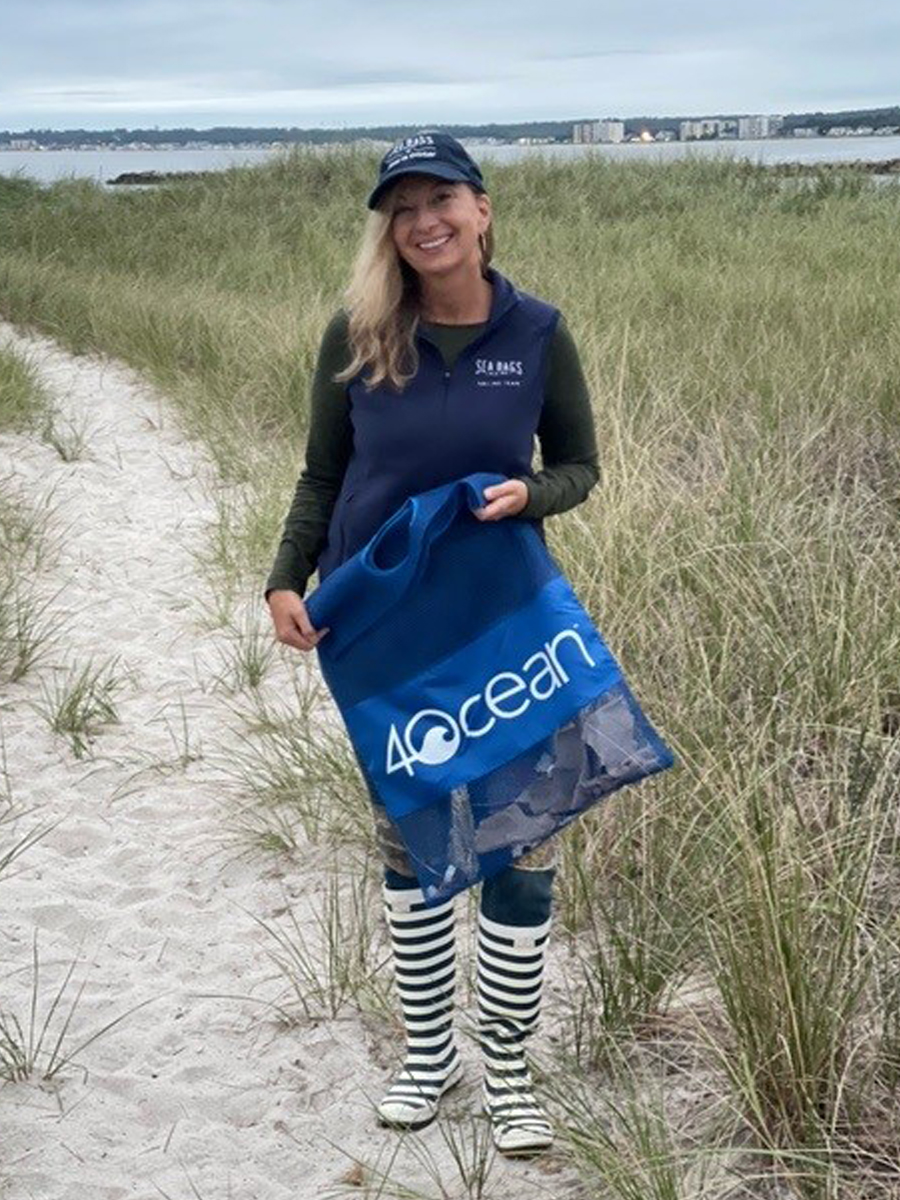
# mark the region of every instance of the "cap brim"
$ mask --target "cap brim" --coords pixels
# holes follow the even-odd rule
[[[452,166],[435,162],[416,165],[403,165],[387,175],[381,180],[369,196],[367,203],[368,209],[375,209],[379,201],[398,179],[408,176],[416,175],[442,179],[452,182],[471,182],[470,177],[460,170]]]

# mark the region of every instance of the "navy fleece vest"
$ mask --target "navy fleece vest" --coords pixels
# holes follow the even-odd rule
[[[360,549],[409,497],[474,473],[496,473],[511,477],[531,475],[535,436],[543,402],[549,346],[559,317],[559,310],[514,288],[506,278],[491,269],[489,276],[493,291],[491,311],[485,329],[463,351],[449,371],[437,346],[421,331],[417,338],[420,369],[401,393],[384,384],[368,392],[359,376],[348,387],[354,446],[329,527],[327,544],[318,564],[320,579]]]

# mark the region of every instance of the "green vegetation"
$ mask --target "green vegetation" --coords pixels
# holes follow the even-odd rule
[[[0,478],[0,681],[14,681],[23,676],[48,649],[52,634],[46,611],[47,605],[36,600],[31,578],[45,560],[49,550],[47,510],[25,504],[11,480]],[[48,428],[51,420],[49,403],[32,367],[24,357],[6,348],[0,348],[0,434],[18,434]]]
[[[138,1004],[115,1017],[73,1046],[70,1028],[87,981],[83,981],[72,997],[69,987],[78,963],[73,959],[60,980],[52,997],[47,1001],[42,990],[37,934],[35,932],[32,948],[31,973],[31,989],[28,1011],[22,1020],[15,1014],[0,1008],[0,1079],[7,1083],[19,1082],[36,1076],[48,1084],[85,1049],[119,1024],[131,1014],[154,1002],[155,997]]]
[[[0,433],[38,433],[42,440],[54,448],[64,461],[73,461],[83,456],[86,448],[86,430],[77,428],[59,418],[27,357],[9,348],[0,347]]]
[[[0,432],[26,432],[34,429],[46,422],[49,409],[46,397],[29,362],[20,355],[4,347],[0,347]]]
[[[115,698],[124,680],[116,674],[117,658],[97,665],[91,661],[83,665],[69,666],[64,677],[54,676],[52,684],[42,682],[42,699],[40,711],[49,727],[56,733],[67,737],[76,759],[90,754],[94,737],[107,725],[117,723],[119,719]]]
[[[380,918],[379,899],[373,877],[365,872],[342,879],[340,872],[334,867],[330,870],[323,894],[305,898],[304,910],[299,917],[286,896],[283,920],[278,925],[255,918],[274,944],[266,952],[286,983],[286,999],[277,1005],[280,1016],[289,1026],[304,1021],[313,1023],[336,1018],[351,999],[359,1008],[361,996],[366,994],[377,1009],[387,1010],[389,1006],[385,996],[385,985],[390,986],[385,957],[375,953],[375,931]]]
[[[561,1041],[588,1088],[556,1099],[588,1195],[700,1195],[710,1161],[729,1169],[714,1194],[769,1195],[776,1175],[786,1196],[857,1199],[892,1195],[900,1156],[900,929],[897,918],[900,775],[900,259],[888,253],[900,218],[900,192],[853,170],[785,180],[751,164],[689,160],[664,167],[587,158],[574,164],[533,161],[487,172],[497,215],[498,266],[521,286],[560,305],[575,333],[594,396],[605,481],[584,506],[549,525],[555,550],[654,719],[678,753],[679,769],[618,798],[568,831],[559,883],[559,923],[571,939],[572,1015]],[[76,181],[41,189],[21,180],[0,181],[0,308],[7,319],[39,327],[73,349],[110,352],[148,375],[170,394],[244,502],[222,509],[206,564],[220,597],[260,592],[302,457],[307,391],[321,329],[341,298],[376,158],[349,150],[327,156],[305,151],[268,166],[122,196]],[[307,837],[363,839],[366,811],[350,753],[305,721],[287,720],[258,700],[246,744],[260,812],[300,800],[298,821]],[[667,1080],[707,1101],[670,1119],[655,1098]],[[235,658],[234,678],[261,679],[264,659],[252,638]],[[291,851],[289,828],[271,833],[260,816],[256,842]],[[312,1007],[344,999],[344,962]],[[585,1098],[601,1087],[611,1095],[603,1112]],[[362,957],[345,979],[365,979],[368,960]],[[340,794],[340,824],[327,790]]]
[[[36,599],[32,578],[52,553],[47,509],[26,504],[11,480],[0,478],[0,683],[10,683],[23,677],[52,645],[54,634],[45,603]],[[31,366],[24,358],[6,348],[0,348],[0,435],[32,431],[46,421],[50,406]],[[24,853],[48,832],[50,827],[33,825],[23,833],[19,822],[30,813],[14,797],[7,765],[6,738],[0,712],[0,877]],[[5,1078],[16,1053],[14,1040],[0,1011],[0,1079]]]

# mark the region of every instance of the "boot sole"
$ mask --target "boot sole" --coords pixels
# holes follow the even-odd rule
[[[552,1147],[554,1139],[550,1137],[529,1143],[525,1142],[521,1145],[505,1147],[494,1138],[494,1145],[498,1152],[507,1158],[532,1158],[544,1153]]]
[[[404,1131],[424,1129],[435,1120],[441,1100],[463,1080],[463,1070],[459,1066],[454,1074],[450,1076],[435,1100],[434,1111],[418,1120],[393,1120],[382,1116],[380,1112],[376,1110],[378,1123],[381,1127]]]
[[[497,1151],[507,1158],[530,1158],[545,1152],[551,1148],[555,1140],[553,1132],[545,1134],[533,1133],[530,1141],[524,1136],[520,1144],[504,1146],[493,1128],[493,1120],[489,1107],[483,1102],[482,1112],[492,1126],[492,1140]]]

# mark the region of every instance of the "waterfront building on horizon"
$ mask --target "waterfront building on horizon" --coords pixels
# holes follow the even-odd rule
[[[780,116],[758,115],[738,118],[738,131],[737,136],[741,139],[749,139],[758,140],[777,135],[781,130],[782,120]]]
[[[758,114],[731,118],[711,117],[692,118],[680,120],[676,129],[643,130],[626,136],[625,121],[608,119],[578,122],[572,125],[572,144],[616,144],[624,142],[722,140],[760,140],[781,136],[784,117],[772,114]]]
[[[611,119],[600,120],[577,123],[573,126],[573,143],[578,144],[617,144],[625,141],[625,128],[624,121]]]

